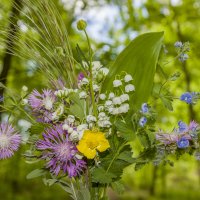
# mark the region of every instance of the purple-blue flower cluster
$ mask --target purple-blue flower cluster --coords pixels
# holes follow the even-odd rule
[[[149,108],[147,104],[148,103],[143,103],[141,107],[141,108],[140,112],[144,115],[148,114],[149,112]],[[139,125],[142,127],[144,127],[146,125],[147,121],[147,117],[146,116],[142,116],[139,121]]]

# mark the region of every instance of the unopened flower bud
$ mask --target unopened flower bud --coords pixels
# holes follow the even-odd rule
[[[84,30],[85,30],[87,26],[87,24],[85,20],[82,19],[77,22],[77,26],[78,30],[81,30],[79,31]]]

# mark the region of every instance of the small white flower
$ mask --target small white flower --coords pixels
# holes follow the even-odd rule
[[[75,117],[72,115],[68,115],[67,120],[69,123],[74,123],[75,121]]]
[[[92,115],[88,115],[86,118],[86,120],[88,123],[95,122],[96,122],[96,117]]]
[[[98,111],[100,112],[104,110],[104,106],[98,106]]]
[[[73,92],[77,93],[78,91],[78,89],[74,89]]]
[[[111,114],[116,115],[120,114],[119,113],[119,109],[118,108],[114,108]]]
[[[104,94],[100,94],[99,97],[101,100],[105,100],[106,99],[106,95]]]
[[[113,102],[111,100],[107,100],[105,103],[105,106],[108,107],[112,106]]]
[[[99,86],[96,84],[94,84],[93,87],[93,89],[95,92],[99,91]]]
[[[127,94],[123,94],[120,96],[121,102],[124,102],[129,100],[129,95]]]
[[[119,113],[127,113],[129,109],[129,104],[125,103],[127,104],[122,104],[119,108]]]
[[[27,92],[28,91],[28,87],[24,85],[22,88],[22,91]]]
[[[47,96],[47,97],[43,99],[43,104],[46,110],[51,110],[53,107],[53,103],[54,101],[51,97]]]
[[[106,116],[105,112],[100,112],[98,116],[98,118],[102,118],[106,117]]]
[[[79,154],[75,154],[75,157],[80,160],[84,157],[83,156]]]
[[[68,90],[64,89],[66,90],[59,90],[54,93],[56,96],[60,97],[64,97],[68,96],[69,93]]]
[[[88,85],[89,81],[87,78],[83,78],[81,81],[80,85]]]
[[[77,131],[82,131],[88,129],[88,125],[86,124],[82,124],[78,126],[77,127]]]
[[[69,135],[70,134],[74,131],[72,127],[69,127],[68,130]]]
[[[118,87],[122,85],[122,84],[121,80],[114,80],[113,83],[113,87]]]
[[[107,98],[112,99],[115,97],[115,94],[111,92],[110,94],[109,92],[109,97]]]
[[[114,105],[119,105],[123,102],[121,102],[121,98],[119,97],[114,97],[113,100],[112,100]]]
[[[22,99],[22,105],[27,105],[28,103],[28,99]]]
[[[112,114],[114,109],[115,108],[112,107],[108,108],[108,112]]]
[[[93,60],[92,65],[93,70],[99,70],[102,66],[102,64],[98,61],[94,61]]]
[[[63,124],[62,127],[63,130],[68,130],[70,128],[68,124]]]
[[[109,69],[105,67],[102,68],[98,71],[103,72],[101,73],[105,76],[107,76],[108,72],[109,74]]]
[[[77,131],[74,131],[70,134],[69,139],[72,141],[78,141],[79,139],[79,135]]]
[[[85,91],[81,91],[79,94],[79,98],[84,99],[87,97],[87,93]]]
[[[125,91],[128,93],[134,91],[135,91],[135,86],[133,84],[129,84],[125,86]]]
[[[64,113],[64,105],[62,104],[60,104],[58,108],[57,108],[55,112],[52,113],[52,120],[56,120],[60,118],[59,117]]]
[[[129,74],[127,74],[124,78],[125,83],[126,82],[129,82],[133,80],[132,76]]]
[[[107,120],[99,120],[98,122],[98,126],[104,128],[109,128],[111,126],[111,122]]]

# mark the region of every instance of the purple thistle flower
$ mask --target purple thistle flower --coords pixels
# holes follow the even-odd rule
[[[189,140],[187,138],[184,137],[180,138],[177,142],[178,149],[179,148],[187,148],[189,145]]]
[[[30,95],[28,100],[30,105],[33,109],[34,110],[42,110],[40,109],[50,110],[54,107],[53,106],[54,101],[55,103],[56,97],[53,92],[52,90],[44,89],[42,94],[40,94],[37,90],[33,90],[33,91]]]
[[[194,93],[186,92],[182,94],[180,98],[181,101],[184,101],[188,104],[192,104],[193,102]]]
[[[14,152],[18,150],[21,141],[21,137],[15,129],[10,124],[6,123],[1,123],[0,126],[0,159],[5,159],[10,157],[14,155]]]
[[[36,144],[37,149],[42,151],[42,159],[48,160],[47,167],[48,168],[49,168],[51,173],[55,174],[57,176],[62,170],[64,173],[68,173],[69,178],[74,177],[80,175],[80,174],[86,167],[86,162],[83,160],[77,158],[76,155],[78,151],[76,147],[69,139],[69,137],[68,132],[62,129],[62,125],[58,125],[48,129],[43,134],[43,139],[38,141]]]
[[[52,90],[44,89],[42,94],[40,94],[37,90],[33,90],[33,91],[30,95],[28,99],[29,103],[33,110],[33,114],[37,119],[37,121],[42,122],[48,123],[52,121],[52,117],[53,105],[54,104],[56,100],[56,96],[54,94]]]

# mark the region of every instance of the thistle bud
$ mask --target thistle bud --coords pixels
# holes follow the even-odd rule
[[[77,27],[79,31],[80,30],[81,32],[81,30],[85,30],[87,26],[87,25],[86,21],[81,19],[81,21],[80,19],[77,23]]]

